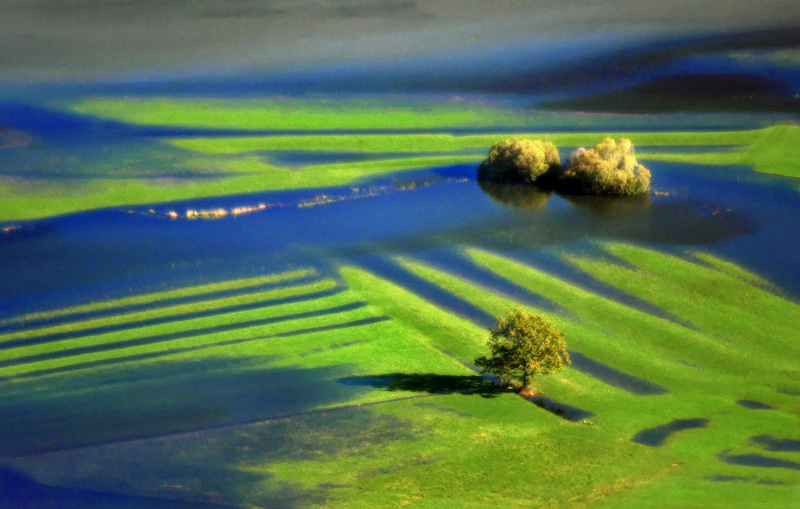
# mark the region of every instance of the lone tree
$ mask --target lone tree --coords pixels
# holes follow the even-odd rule
[[[509,312],[505,317],[498,317],[495,326],[491,328],[488,343],[491,352],[491,356],[476,358],[475,363],[483,372],[495,374],[502,380],[521,380],[522,384],[521,390],[525,389],[536,374],[548,374],[572,363],[567,351],[564,333],[557,329],[554,324],[539,315],[531,315],[519,307]]]

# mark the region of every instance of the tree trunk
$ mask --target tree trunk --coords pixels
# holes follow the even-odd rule
[[[523,389],[527,388],[528,384],[528,371],[527,369],[523,369],[523,379],[522,381]]]

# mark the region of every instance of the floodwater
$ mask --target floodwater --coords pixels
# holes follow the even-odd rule
[[[800,236],[798,181],[756,174],[746,167],[718,167],[652,162],[653,188],[661,193],[645,198],[619,199],[562,196],[519,187],[476,183],[476,164],[461,164],[384,176],[334,188],[282,191],[99,210],[22,223],[0,237],[0,318],[86,302],[314,266],[320,274],[302,282],[335,274],[340,265],[357,265],[404,286],[443,308],[485,326],[493,321],[488,313],[409,273],[392,258],[406,255],[449,271],[516,300],[566,314],[558,304],[479,267],[460,254],[461,246],[482,248],[540,267],[599,293],[669,319],[680,320],[575,271],[552,254],[555,248],[597,253],[596,240],[615,240],[678,253],[688,249],[703,249],[730,258],[767,278],[793,298],[800,296],[800,261],[796,258]],[[188,178],[216,178],[214,174],[188,175],[180,169],[180,151],[158,143],[158,136],[199,134],[187,131],[127,127],[112,123],[87,121],[24,108],[3,118],[13,129],[32,134],[32,143],[0,151],[0,175],[12,176],[16,185],[48,179],[64,186],[80,185],[82,178],[120,178],[166,174]],[[187,374],[171,391],[200,395],[169,425],[176,431],[221,424],[207,415],[208,408],[223,408],[233,424],[304,412],[374,386],[421,389],[431,387],[489,396],[480,377],[433,379],[388,374],[385,380],[359,380],[340,368],[305,370],[260,367],[241,375],[225,375],[213,362],[183,365],[166,362],[136,375],[145,379],[175,372]],[[83,389],[105,383],[110,388],[95,397],[97,408],[110,409],[103,422],[90,423],[92,440],[103,441],[106,427],[123,429],[132,416],[112,411],[121,394],[108,379],[81,378],[80,368],[104,366],[91,362],[37,372],[17,381],[44,392],[56,389],[36,376],[76,370],[72,395],[45,408],[20,396],[14,403],[18,415],[39,416],[66,412],[63,422],[84,422],[84,417],[70,414],[72,408],[81,408]],[[75,501],[76,506],[107,503],[121,506],[151,503],[145,499],[113,500],[103,493],[51,488],[8,468],[0,471],[0,487],[15,486],[29,496]],[[89,444],[66,442],[36,417],[29,428],[11,427],[4,431],[1,457],[65,449]],[[664,394],[667,389],[573,352],[576,368],[636,395]],[[291,166],[362,158],[354,153],[265,153]],[[706,424],[704,419],[687,419],[641,432],[633,440],[658,446],[673,432]],[[592,417],[592,412],[541,397],[539,405],[571,421]],[[185,218],[185,211],[253,207],[252,213],[209,220]],[[0,366],[101,350],[101,346],[0,362]],[[285,319],[355,310],[366,303],[357,302]],[[129,173],[109,173],[107,163],[124,156]],[[765,447],[797,447],[794,439],[761,440]],[[324,327],[351,327],[388,319],[378,316]],[[286,398],[285,380],[297,381],[301,398]],[[31,344],[68,338],[66,334],[25,338]],[[144,388],[143,400],[157,400],[163,387]],[[751,456],[725,456],[725,462],[752,464]],[[171,340],[167,334],[131,340],[146,343]],[[95,331],[160,323],[155,319]],[[172,400],[157,410],[173,415]],[[147,415],[132,424],[146,430]],[[139,360],[159,354],[142,354],[121,360]],[[192,334],[224,331],[224,325]],[[795,468],[795,463],[761,465]],[[169,218],[170,210],[184,217]]]
[[[693,418],[691,419],[677,419],[669,423],[646,429],[639,431],[631,439],[633,442],[652,447],[658,447],[664,444],[669,437],[674,433],[689,429],[698,428],[705,428],[709,421],[702,418]]]
[[[401,254],[433,259],[441,266],[458,257],[457,245],[484,248],[537,264],[547,248],[563,246],[586,250],[588,240],[605,239],[624,241],[677,252],[689,247],[713,251],[751,268],[795,296],[800,295],[800,269],[795,255],[800,237],[800,222],[795,220],[800,200],[795,181],[758,175],[743,167],[708,167],[653,162],[653,188],[670,194],[641,200],[618,200],[538,194],[528,198],[512,191],[482,188],[474,179],[475,164],[465,164],[381,178],[349,186],[200,199],[176,203],[147,206],[99,210],[34,221],[0,238],[0,308],[2,316],[134,293],[279,271],[293,267],[314,266],[324,272],[339,264],[387,265],[392,255]],[[214,220],[172,220],[163,216],[170,210],[178,211],[253,206],[264,203],[270,207],[251,214]],[[338,201],[320,202],[321,195]]]
[[[795,297],[800,295],[800,264],[795,256],[800,240],[800,223],[795,219],[800,201],[796,180],[760,175],[745,167],[719,167],[652,162],[653,189],[667,194],[634,199],[558,196],[514,186],[500,186],[475,182],[475,164],[463,164],[386,176],[336,188],[298,190],[202,199],[152,206],[112,208],[29,222],[0,237],[0,317],[95,300],[284,270],[291,267],[312,266],[327,274],[341,264],[358,264],[409,286],[442,305],[482,324],[492,318],[434,289],[392,264],[391,255],[410,255],[456,271],[524,301],[557,309],[558,305],[488,275],[459,256],[458,246],[486,248],[548,269],[568,278],[576,275],[548,257],[548,248],[592,249],[591,240],[611,239],[679,252],[688,247],[709,250],[738,262],[761,274]],[[191,178],[215,178],[215,173],[193,174],[180,167],[181,152],[158,142],[159,136],[189,136],[195,131],[127,126],[29,106],[5,104],[0,109],[6,127],[29,134],[33,140],[29,145],[0,151],[1,172],[12,177],[16,186],[39,185],[45,177],[61,186],[79,185],[83,178],[125,178],[133,174],[148,178],[161,174]],[[168,219],[167,211],[268,206],[251,214],[214,220]],[[271,155],[289,165],[347,159],[348,153],[280,152]],[[607,287],[597,289],[616,298],[626,299]],[[113,162],[122,159],[127,170],[113,169]],[[646,309],[647,303],[632,303]]]

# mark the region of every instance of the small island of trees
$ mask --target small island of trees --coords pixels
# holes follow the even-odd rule
[[[617,139],[607,138],[591,149],[580,148],[569,155],[566,164],[562,166],[557,149],[553,143],[538,140],[508,139],[493,145],[486,160],[478,168],[478,181],[532,184],[542,189],[571,194],[617,196],[630,196],[648,193],[650,184],[650,171],[636,161],[631,141],[624,138]]]

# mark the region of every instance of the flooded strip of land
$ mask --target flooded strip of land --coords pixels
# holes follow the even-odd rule
[[[611,385],[622,389],[637,395],[656,395],[665,394],[669,392],[666,388],[644,379],[629,374],[616,369],[592,359],[578,352],[570,350],[569,352],[572,363],[572,367],[578,370]]]
[[[800,452],[800,439],[783,438],[779,438],[769,435],[760,435],[758,436],[751,437],[751,442],[759,445],[769,451],[778,452]]]
[[[594,413],[553,399],[542,395],[530,397],[530,401],[540,407],[564,419],[575,422],[585,419],[593,417]]]
[[[800,462],[791,461],[778,458],[774,458],[758,454],[750,454],[732,455],[724,453],[720,455],[720,459],[728,464],[762,468],[780,468],[792,470],[800,470]]]
[[[746,408],[756,410],[769,410],[775,408],[767,403],[760,402],[754,400],[742,399],[737,401],[737,404]]]
[[[709,424],[709,419],[697,418],[690,419],[678,419],[666,424],[661,425],[640,431],[630,439],[633,442],[652,447],[657,447],[662,446],[671,435],[684,430],[696,428],[704,428]]]

